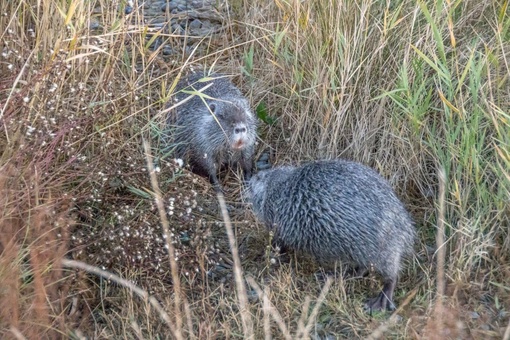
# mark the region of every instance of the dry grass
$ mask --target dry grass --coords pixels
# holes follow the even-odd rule
[[[192,339],[271,338],[510,338],[510,85],[510,20],[507,1],[373,1],[235,1],[219,10],[224,19],[220,32],[205,39],[150,30],[143,24],[143,5],[125,17],[122,2],[96,1],[48,1],[40,6],[33,0],[0,2],[0,35],[2,43],[0,62],[0,190],[0,338],[188,338]],[[268,147],[274,164],[298,163],[317,158],[343,157],[369,164],[387,177],[414,216],[420,236],[416,246],[416,257],[404,268],[396,291],[397,313],[368,316],[362,309],[362,301],[380,287],[376,277],[346,279],[340,266],[333,280],[323,280],[320,266],[302,255],[281,262],[269,250],[270,238],[245,205],[239,181],[231,171],[224,180],[229,217],[222,218],[216,196],[206,180],[188,172],[160,151],[164,103],[171,98],[177,78],[191,68],[210,68],[230,74],[249,99],[261,120],[259,154]],[[63,259],[84,261],[92,273],[114,274],[126,282],[62,268]],[[151,37],[160,37],[177,52],[168,57],[150,49]],[[236,240],[227,237],[225,222],[230,220]],[[444,191],[440,191],[438,169],[444,169]],[[94,21],[102,24],[97,30],[89,29]],[[143,140],[153,147],[144,150]]]

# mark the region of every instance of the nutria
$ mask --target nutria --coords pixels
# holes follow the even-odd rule
[[[168,145],[174,150],[173,157],[185,160],[194,172],[208,177],[216,191],[222,191],[218,180],[217,173],[223,166],[240,164],[246,181],[252,173],[254,148],[256,136],[256,120],[249,107],[249,103],[239,90],[226,76],[219,74],[213,74],[206,76],[202,73],[193,73],[178,82],[174,99],[166,107],[175,106],[169,113],[167,121],[169,141]]]
[[[359,269],[368,269],[372,268],[382,276],[384,285],[381,293],[375,298],[368,300],[366,307],[370,310],[394,310],[393,294],[401,264],[402,258],[412,252],[415,233],[414,225],[408,213],[388,183],[372,169],[357,163],[341,160],[324,160],[312,162],[298,167],[284,166],[260,172],[252,177],[249,183],[250,194],[254,213],[269,229],[274,230],[275,240],[282,246],[309,253],[322,263],[340,260],[349,262]]]

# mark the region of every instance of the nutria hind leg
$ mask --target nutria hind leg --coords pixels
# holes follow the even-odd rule
[[[358,265],[359,266],[354,266],[348,267],[346,271],[345,270],[344,278],[350,279],[357,278],[361,278],[366,276],[369,274],[369,270],[364,266]]]
[[[385,279],[382,291],[377,297],[368,300],[365,304],[365,308],[371,315],[373,311],[384,311],[386,310],[391,311],[395,310],[395,306],[393,302],[393,295],[396,283],[396,279]]]

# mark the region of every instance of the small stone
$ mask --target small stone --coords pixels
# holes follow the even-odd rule
[[[267,151],[263,153],[256,162],[256,166],[258,170],[263,170],[271,168],[271,165],[269,161],[269,151],[268,153]]]
[[[177,3],[173,1],[169,1],[171,2],[164,4],[165,5],[161,6],[161,11],[166,13],[167,7],[171,13],[175,10],[177,9]]]
[[[184,33],[184,29],[180,26],[182,25],[177,24],[173,24],[172,27],[172,33],[174,34],[183,35]]]
[[[268,162],[269,160],[269,153],[265,152],[259,157],[259,161],[264,162]]]
[[[197,29],[201,28],[202,24],[202,22],[200,20],[196,19],[191,21],[190,20],[189,27],[189,28],[193,29]]]
[[[91,21],[90,26],[89,24],[89,29],[92,30],[98,29],[101,28],[101,24],[100,26],[99,22],[95,21]]]
[[[191,5],[193,8],[197,8],[197,9],[202,7],[204,6],[203,1],[197,0],[193,0],[195,1],[191,1]]]
[[[265,162],[259,162],[261,161],[257,162],[256,161],[256,166],[258,170],[266,170],[271,168],[271,165],[269,163]]]
[[[151,22],[151,27],[156,29],[160,30],[166,27],[167,26],[167,22],[160,22],[162,23],[158,23],[152,24]]]
[[[182,244],[189,245],[191,241],[191,239],[188,233],[187,232],[183,232],[180,237],[180,240]]]
[[[471,319],[477,320],[476,319],[480,318],[480,315],[476,312],[471,312],[470,315]]]
[[[315,327],[314,328],[315,331],[318,332],[322,332],[324,329],[324,325],[321,323],[316,323]]]
[[[190,55],[192,53],[193,49],[191,46],[185,46],[184,48],[184,52],[186,55]],[[196,50],[199,51],[201,50]]]
[[[162,50],[162,54],[167,56],[170,55],[174,54],[174,53],[173,49],[169,46],[164,46]]]
[[[258,301],[259,299],[257,292],[253,289],[247,289],[247,294],[248,300],[250,303],[254,303]]]
[[[207,7],[212,8],[216,3],[216,1],[214,0],[192,0],[192,4],[194,8],[200,8]]]
[[[115,178],[111,180],[110,179],[109,184],[110,188],[116,189],[122,187],[123,183],[122,182],[119,178]]]
[[[159,48],[162,43],[162,41],[161,37],[159,37],[155,39],[152,43],[149,48],[152,50],[154,50],[158,48]],[[150,36],[146,37],[149,39],[152,37]]]
[[[177,5],[177,10],[180,11],[184,11],[188,10],[188,6],[185,4],[181,4]]]
[[[152,19],[150,23],[152,27],[153,26],[163,26],[167,21],[165,17],[157,17],[153,19]]]

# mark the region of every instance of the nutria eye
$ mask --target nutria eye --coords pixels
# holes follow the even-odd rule
[[[215,113],[216,108],[216,104],[212,103],[208,105],[210,106],[209,107],[212,112]]]

